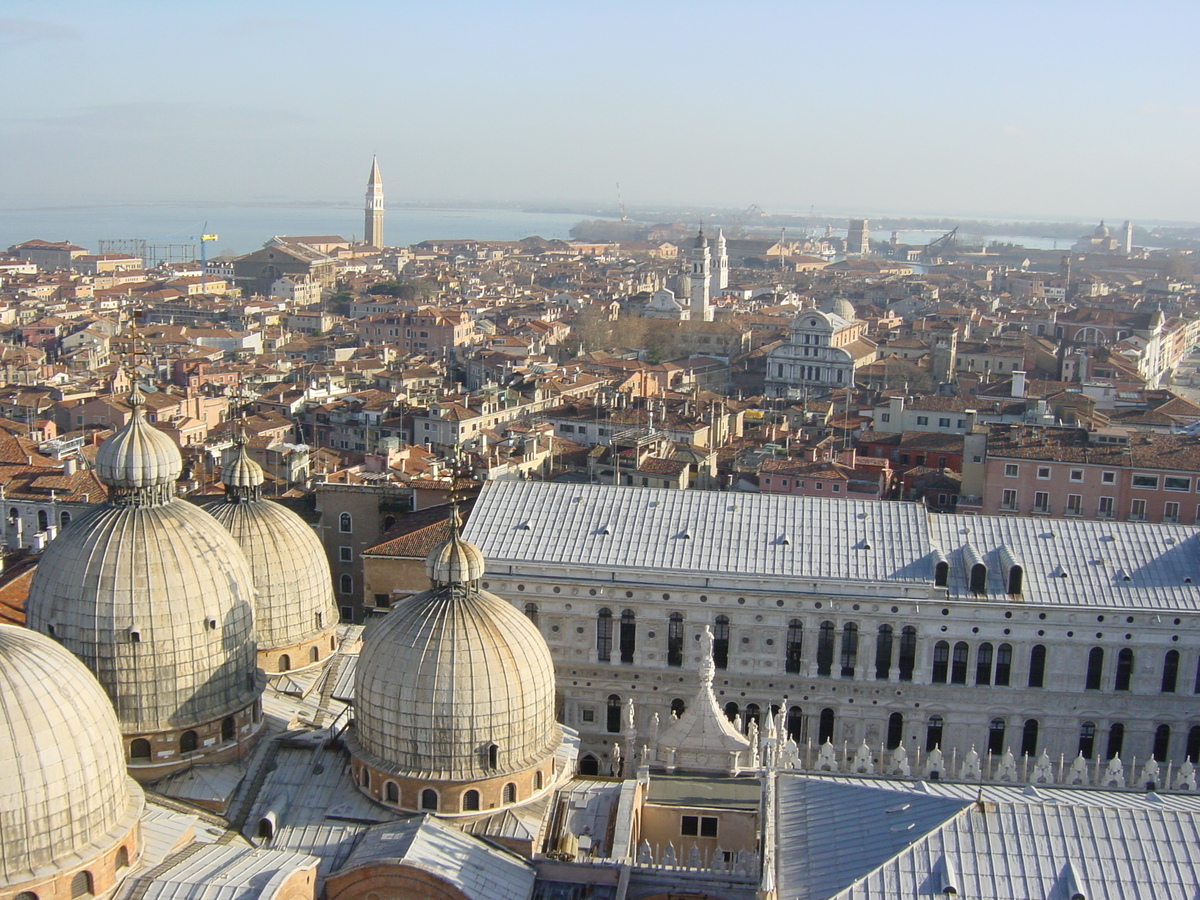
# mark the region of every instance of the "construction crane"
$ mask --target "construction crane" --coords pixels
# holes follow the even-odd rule
[[[620,221],[624,222],[628,220],[624,203],[621,194],[621,189],[618,181],[616,184],[617,197],[620,214]]]
[[[957,226],[950,231],[926,245],[924,252],[925,258],[934,258],[936,255],[936,251],[949,247],[955,244],[958,230]]]

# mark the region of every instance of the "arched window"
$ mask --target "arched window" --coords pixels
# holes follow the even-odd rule
[[[1132,649],[1126,647],[1119,650],[1114,681],[1114,691],[1129,691],[1134,663],[1134,655]]]
[[[802,650],[803,624],[801,620],[793,618],[789,621],[786,638],[785,671],[789,673],[800,673],[802,664]]]
[[[382,524],[382,531],[386,532],[396,525],[396,517],[392,515],[388,515],[384,517]]]
[[[427,788],[421,792],[421,810],[437,811],[438,807],[438,795],[435,789]]]
[[[624,664],[632,664],[634,660],[634,655],[636,643],[636,620],[634,612],[630,609],[625,609],[622,613],[620,623],[619,641],[620,661]]]
[[[320,651],[318,647],[312,646],[310,649],[310,663],[316,663],[320,661]]]
[[[370,771],[364,767],[361,771],[361,783],[362,787],[369,789],[371,785]]]
[[[502,802],[506,804],[512,804],[516,802],[516,797],[517,791],[516,784],[511,782],[504,785],[502,797]]]
[[[804,720],[802,710],[799,706],[793,706],[789,708],[786,721],[786,728],[788,737],[792,740],[799,744],[803,741],[804,733]]]
[[[15,896],[14,900],[39,900],[38,894],[28,891],[23,891]]]
[[[1125,728],[1123,724],[1118,722],[1110,725],[1108,736],[1105,759],[1110,760],[1119,755],[1122,751]]]
[[[290,671],[291,667],[290,655],[286,654],[282,654],[278,660],[278,672],[286,672]]]
[[[18,509],[14,507],[11,507],[8,512],[8,518],[10,522],[19,519],[19,514]]]
[[[1024,722],[1022,736],[1021,755],[1032,757],[1037,755],[1039,724],[1037,720],[1033,719],[1029,719]]]
[[[818,676],[831,676],[835,641],[835,627],[832,621],[825,621],[820,624],[819,629],[817,652],[817,660]]]
[[[76,898],[94,894],[93,876],[89,871],[84,870],[75,874],[72,879],[70,886],[70,893],[72,898]]]
[[[670,704],[670,708],[673,715],[678,718],[682,716],[686,710],[686,705],[684,700],[680,698],[674,698]]]
[[[348,512],[342,512],[339,517],[339,532],[345,534],[353,533],[352,515]]]
[[[1010,568],[1008,578],[1008,593],[1012,595],[1018,595],[1022,593],[1023,583],[1023,568],[1019,565],[1015,565]]]
[[[60,522],[60,527],[64,528],[71,523],[71,513],[68,511],[62,511],[59,516]]]
[[[611,662],[612,636],[612,611],[607,608],[601,608],[597,615],[597,659],[601,662]]]
[[[715,667],[722,670],[727,669],[728,665],[730,633],[729,618],[724,615],[718,615],[715,620],[713,632],[713,659]]]
[[[835,713],[832,708],[823,708],[820,714],[819,723],[819,744],[823,744],[828,741],[832,741],[834,735]]]
[[[1094,752],[1094,748],[1096,728],[1095,723],[1090,721],[1086,721],[1081,724],[1078,748],[1078,753],[1083,755],[1087,759],[1092,759]]]
[[[1193,726],[1189,729],[1186,750],[1186,758],[1195,765],[1200,762],[1200,726]]]
[[[855,674],[858,648],[858,626],[854,623],[846,623],[844,626],[841,647],[840,671],[841,677],[853,678]]]
[[[536,792],[543,788],[543,773],[539,770],[534,772],[533,781],[533,787]]]
[[[949,563],[946,561],[938,561],[935,565],[935,586],[943,587],[948,586],[949,568]]]
[[[1180,655],[1177,650],[1171,649],[1165,654],[1164,659],[1161,683],[1161,691],[1165,693],[1175,693],[1177,684]]]
[[[683,663],[684,623],[684,616],[678,612],[674,612],[669,615],[667,635],[667,665],[673,667],[681,667]]]
[[[462,797],[462,811],[479,811],[480,795],[477,790],[472,789],[465,792]]]
[[[967,677],[969,650],[968,645],[964,642],[957,642],[953,647],[951,670],[951,684],[966,685]]]
[[[993,648],[992,644],[988,642],[983,642],[977,650],[976,671],[975,683],[978,685],[987,685],[991,684]]]
[[[492,742],[487,745],[487,763],[489,768],[494,770],[499,768],[499,752],[500,748],[497,743]]]
[[[934,645],[931,678],[932,683],[943,684],[947,682],[949,662],[950,646],[947,641],[941,640]]]
[[[1101,690],[1104,650],[1099,647],[1093,647],[1089,652],[1085,680],[1085,690]]]
[[[341,594],[347,596],[353,594],[353,578],[349,573],[344,573],[340,576],[339,585]]]
[[[877,636],[875,662],[875,676],[877,680],[887,680],[889,676],[892,662],[893,636],[893,629],[891,625],[883,624],[878,627]]]
[[[983,563],[977,563],[971,566],[969,582],[969,588],[972,593],[979,594],[986,594],[987,568]]]
[[[385,783],[385,801],[399,803],[399,789],[397,784],[389,781]]]
[[[606,729],[608,733],[620,733],[621,729],[621,701],[618,695],[614,694],[608,696],[606,711]]]
[[[597,758],[591,754],[586,754],[579,760],[578,767],[578,771],[581,776],[595,776],[599,774],[599,762]]]
[[[1006,686],[1010,684],[1013,651],[1010,644],[1004,643],[998,646],[996,653],[996,663],[993,683],[997,686]]]
[[[224,742],[234,740],[236,733],[236,722],[234,716],[229,716],[222,719],[221,732],[221,740]]]
[[[1046,658],[1046,649],[1044,645],[1037,644],[1031,648],[1028,682],[1028,688],[1040,688],[1044,686],[1044,681]]]
[[[1001,718],[994,718],[990,721],[988,734],[987,751],[990,755],[997,756],[1004,752],[1004,741],[1006,725],[1005,720]]]
[[[727,718],[732,722],[736,722],[740,711],[739,705],[735,702],[728,702],[724,708],[724,712]]]
[[[903,714],[896,712],[889,715],[888,722],[886,740],[886,749],[893,750],[900,746],[903,741]]]
[[[180,738],[180,753],[187,753],[196,751],[198,747],[198,738],[197,734],[194,730],[184,731]]]
[[[115,866],[117,870],[120,870],[128,867],[130,863],[129,860],[129,851],[124,845],[119,848],[115,858]]]
[[[1160,763],[1166,762],[1168,757],[1171,734],[1171,727],[1165,723],[1156,727],[1153,745],[1152,754],[1154,759]]]
[[[49,519],[48,513],[44,510],[38,510],[37,516],[38,524],[38,530],[43,532],[48,529]]]
[[[898,673],[900,681],[909,682],[913,680],[916,659],[917,641],[917,630],[915,626],[906,626],[902,629],[899,646]]]
[[[130,745],[130,757],[133,759],[151,759],[151,744],[147,739],[139,738],[133,740]]]
[[[524,604],[524,615],[533,623],[535,627],[539,627],[539,610],[537,604],[532,602],[528,602]]]
[[[926,752],[931,752],[935,749],[940,747],[943,739],[944,721],[942,717],[937,715],[929,716],[927,723]]]

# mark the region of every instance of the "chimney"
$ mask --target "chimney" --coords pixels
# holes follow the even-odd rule
[[[77,467],[77,459],[74,457],[69,457],[64,460],[63,471],[63,475],[70,476],[75,474]]]
[[[1014,370],[1012,374],[1012,383],[1011,396],[1014,398],[1024,398],[1026,393],[1026,372],[1022,370]]]

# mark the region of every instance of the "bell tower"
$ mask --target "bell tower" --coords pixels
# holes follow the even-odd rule
[[[696,238],[690,254],[690,280],[691,284],[690,317],[691,321],[713,321],[713,313],[710,303],[711,279],[711,258],[708,239],[704,236],[702,227]]]
[[[369,178],[366,194],[365,205],[364,244],[372,247],[383,248],[384,202],[383,186],[377,161],[373,156],[372,168]]]

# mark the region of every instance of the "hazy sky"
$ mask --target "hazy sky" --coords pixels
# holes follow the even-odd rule
[[[378,153],[389,201],[573,201],[614,204],[616,181],[629,205],[673,204],[848,212],[1200,220],[1200,54],[1200,2],[985,1],[659,2],[353,2],[5,0],[0,9],[0,207],[158,201],[359,201],[373,152]]]

